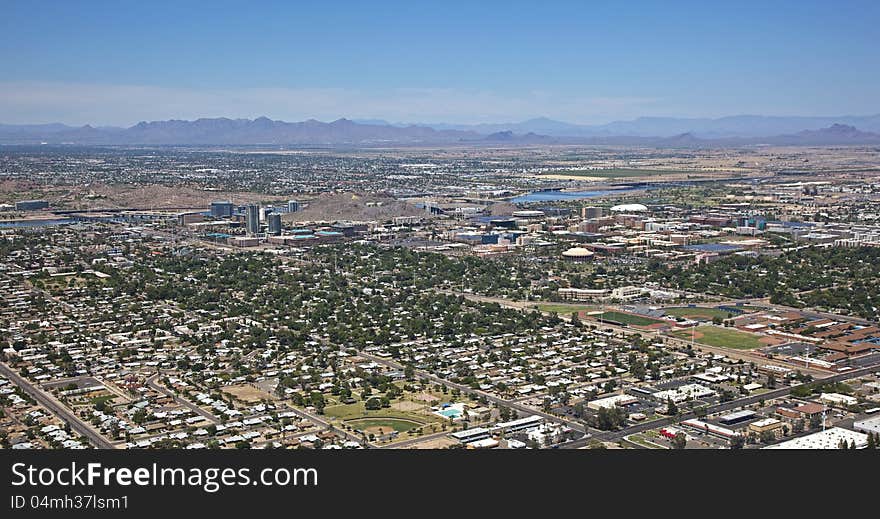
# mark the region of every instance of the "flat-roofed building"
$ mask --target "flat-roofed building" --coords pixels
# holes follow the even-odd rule
[[[748,429],[751,432],[759,434],[770,431],[774,433],[783,428],[783,422],[774,418],[765,418],[749,424]]]
[[[616,407],[624,407],[638,402],[638,399],[630,395],[624,394],[619,394],[591,401],[587,404],[587,408],[598,411],[600,409],[610,409]]]
[[[726,425],[731,425],[741,423],[747,421],[756,417],[756,412],[751,410],[743,410],[732,413],[730,413],[719,418],[719,422],[720,422]]]
[[[798,449],[802,450],[831,449],[839,449],[842,441],[848,445],[854,444],[857,449],[865,448],[867,445],[867,434],[836,427],[829,429],[800,437],[791,439],[771,446],[763,447],[766,449]]]
[[[867,433],[876,434],[880,434],[880,416],[876,416],[874,417],[865,419],[854,422],[853,427],[856,431]]]

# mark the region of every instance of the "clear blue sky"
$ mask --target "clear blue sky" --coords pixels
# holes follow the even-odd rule
[[[500,122],[547,116],[573,122],[594,123],[643,116],[713,117],[746,113],[776,115],[860,115],[880,113],[880,1],[739,1],[735,2],[615,1],[416,1],[306,2],[4,1],[0,24],[0,123],[57,122],[128,125],[144,119],[266,116],[284,120],[352,118],[382,118],[393,121],[434,122]]]

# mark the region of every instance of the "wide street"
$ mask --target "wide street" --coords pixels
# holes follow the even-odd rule
[[[4,363],[0,362],[0,372],[47,409],[68,423],[74,431],[88,438],[95,447],[105,449],[115,449],[115,445],[109,441],[89,424],[78,417],[63,404],[50,395],[19,375],[12,369]]]

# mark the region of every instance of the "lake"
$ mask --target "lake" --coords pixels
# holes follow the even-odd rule
[[[75,220],[72,218],[63,218],[59,219],[24,220],[10,221],[0,221],[0,229],[5,228],[21,228],[44,227],[67,224],[73,223]]]

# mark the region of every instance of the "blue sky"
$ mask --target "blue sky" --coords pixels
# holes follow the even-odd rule
[[[582,123],[598,123],[641,116],[713,117],[740,114],[791,115],[866,115],[880,112],[880,1],[651,2],[476,1],[173,2],[3,1],[0,25],[0,123],[130,124],[147,119],[266,116],[285,120],[353,118],[380,118],[397,122],[506,122],[541,116]]]

